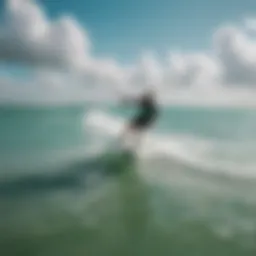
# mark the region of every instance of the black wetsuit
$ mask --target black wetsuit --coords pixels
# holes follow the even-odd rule
[[[139,113],[132,119],[131,123],[132,127],[136,128],[137,129],[142,129],[147,127],[151,125],[156,119],[158,115],[157,107],[155,102],[152,98],[148,97],[142,97],[139,102]]]

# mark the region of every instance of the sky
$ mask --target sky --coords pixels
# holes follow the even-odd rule
[[[95,47],[96,53],[114,56],[122,61],[131,61],[137,58],[140,53],[145,49],[151,49],[156,50],[163,55],[170,48],[175,48],[187,50],[194,50],[205,49],[210,48],[212,32],[219,26],[227,22],[238,22],[245,17],[253,15],[251,10],[255,10],[256,4],[254,0],[223,0],[212,1],[198,0],[182,0],[178,1],[170,0],[86,0],[76,0],[72,1],[66,0],[41,0],[41,2],[46,8],[48,13],[52,18],[68,12],[75,16],[79,21],[89,32]]]
[[[0,5],[0,101],[10,101],[15,102],[24,101],[36,103],[51,102],[77,101],[95,98],[110,98],[125,91],[140,91],[152,85],[166,102],[186,104],[211,104],[256,105],[254,101],[256,94],[256,13],[256,2],[252,0],[224,0],[220,1],[186,0],[175,1],[169,0],[66,0],[1,0]]]
[[[210,47],[212,33],[217,27],[226,22],[238,22],[245,17],[253,15],[251,10],[255,9],[256,5],[255,1],[249,0],[244,1],[238,0],[211,1],[199,0],[182,0],[178,1],[168,0],[88,0],[76,0],[72,1],[66,0],[42,0],[37,2],[44,6],[46,12],[52,18],[58,17],[64,13],[72,15],[87,29],[93,42],[95,53],[99,55],[111,55],[123,62],[130,62],[137,58],[145,49],[150,49],[157,50],[161,55],[171,48],[177,49],[192,50],[206,49]]]

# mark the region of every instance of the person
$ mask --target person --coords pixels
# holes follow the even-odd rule
[[[148,90],[141,95],[141,96],[136,99],[130,100],[130,102],[136,103],[137,107],[137,113],[126,125],[121,135],[122,141],[127,140],[136,139],[136,142],[137,146],[141,144],[142,136],[155,122],[158,116],[158,108],[155,94],[152,90]],[[128,136],[132,136],[134,137],[132,138],[128,138]]]

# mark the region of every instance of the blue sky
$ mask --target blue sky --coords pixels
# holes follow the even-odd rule
[[[0,1],[0,58],[0,86],[6,94],[5,98],[20,97],[20,92],[14,93],[21,83],[30,84],[24,90],[24,99],[31,99],[31,91],[41,100],[40,90],[49,90],[46,95],[53,95],[51,89],[58,100],[62,97],[62,90],[66,90],[67,95],[76,90],[76,95],[86,94],[82,90],[94,90],[95,95],[99,94],[112,96],[118,90],[124,87],[131,90],[135,88],[144,88],[150,85],[156,86],[161,95],[170,97],[169,101],[197,103],[204,99],[214,98],[216,105],[221,100],[224,104],[232,98],[232,103],[248,103],[248,96],[255,103],[256,87],[256,42],[255,38],[256,26],[256,0],[225,0],[221,1],[185,0],[176,1],[166,0],[42,0],[5,0],[7,4],[4,10],[4,1]],[[147,54],[151,51],[161,55]],[[60,95],[55,94],[58,87]],[[5,13],[7,19],[3,19]]]
[[[213,1],[197,0],[181,0],[177,1],[169,0],[74,0],[40,0],[41,4],[45,7],[49,15],[53,17],[66,13],[70,13],[76,17],[88,30],[94,45],[94,49],[97,54],[111,55],[120,60],[124,61],[136,58],[140,52],[146,49],[150,49],[157,50],[160,54],[170,49],[197,50],[206,49],[210,47],[212,34],[215,29],[227,22],[234,22],[239,21],[245,17],[249,17],[253,15],[253,10],[256,10],[256,0],[217,0]]]
[[[93,50],[96,55],[113,57],[118,60],[124,62],[135,61],[144,50],[154,50],[160,54],[166,54],[167,50],[199,51],[211,48],[213,32],[219,27],[229,22],[233,23],[240,22],[245,18],[255,16],[256,10],[256,0],[212,0],[208,1],[204,0],[181,0],[177,1],[173,0],[37,0],[44,10],[53,20],[65,14],[72,15],[83,26],[89,34],[93,44]],[[5,0],[0,0],[0,18],[3,13]]]

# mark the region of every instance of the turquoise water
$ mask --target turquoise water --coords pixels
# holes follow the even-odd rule
[[[119,132],[126,118],[133,113],[133,109],[122,109],[112,106],[93,107],[89,106],[55,107],[15,107],[5,106],[0,109],[0,255],[62,255],[196,255],[256,255],[256,110],[242,109],[214,109],[175,107],[164,108],[158,123],[147,135],[143,144],[136,157],[132,159],[122,155],[116,144]]]

